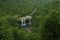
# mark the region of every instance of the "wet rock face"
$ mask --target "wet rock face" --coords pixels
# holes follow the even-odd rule
[[[30,16],[26,16],[24,17],[20,17],[19,20],[19,26],[20,24],[22,28],[29,28],[31,25],[31,21],[32,17]]]

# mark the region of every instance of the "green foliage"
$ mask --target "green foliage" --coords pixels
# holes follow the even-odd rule
[[[11,25],[5,24],[1,26],[0,27],[0,40],[13,40],[13,37],[12,32],[9,26]],[[9,27],[9,28],[8,29],[8,27]]]
[[[60,1],[58,0],[0,0],[0,40],[60,40]],[[31,31],[33,32],[27,32],[26,29],[25,29],[20,28],[19,30],[19,25],[17,20],[19,16],[23,15],[24,16],[28,15],[36,8],[37,8],[37,12],[33,15],[32,14],[33,19],[32,20],[32,24],[31,28],[32,30]]]

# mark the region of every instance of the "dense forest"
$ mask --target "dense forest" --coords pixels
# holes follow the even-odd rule
[[[0,40],[60,40],[60,0],[0,0]],[[32,13],[35,8],[37,8],[37,11],[32,15],[33,19],[32,22],[33,26],[32,24],[31,29],[32,32],[30,32],[24,31],[27,29],[20,28],[19,30],[19,27],[18,20],[17,20],[19,16],[23,15],[24,16],[31,14],[31,11]]]

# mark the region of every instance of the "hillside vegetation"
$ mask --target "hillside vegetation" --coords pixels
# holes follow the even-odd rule
[[[0,0],[0,40],[60,40],[60,1],[58,0]],[[26,32],[25,29],[20,28],[19,30],[19,27],[18,20],[17,20],[19,16],[23,15],[24,16],[31,14],[34,10],[36,7],[37,9],[37,11],[32,15],[33,19],[33,23],[32,21],[33,25],[31,26],[32,32]]]

